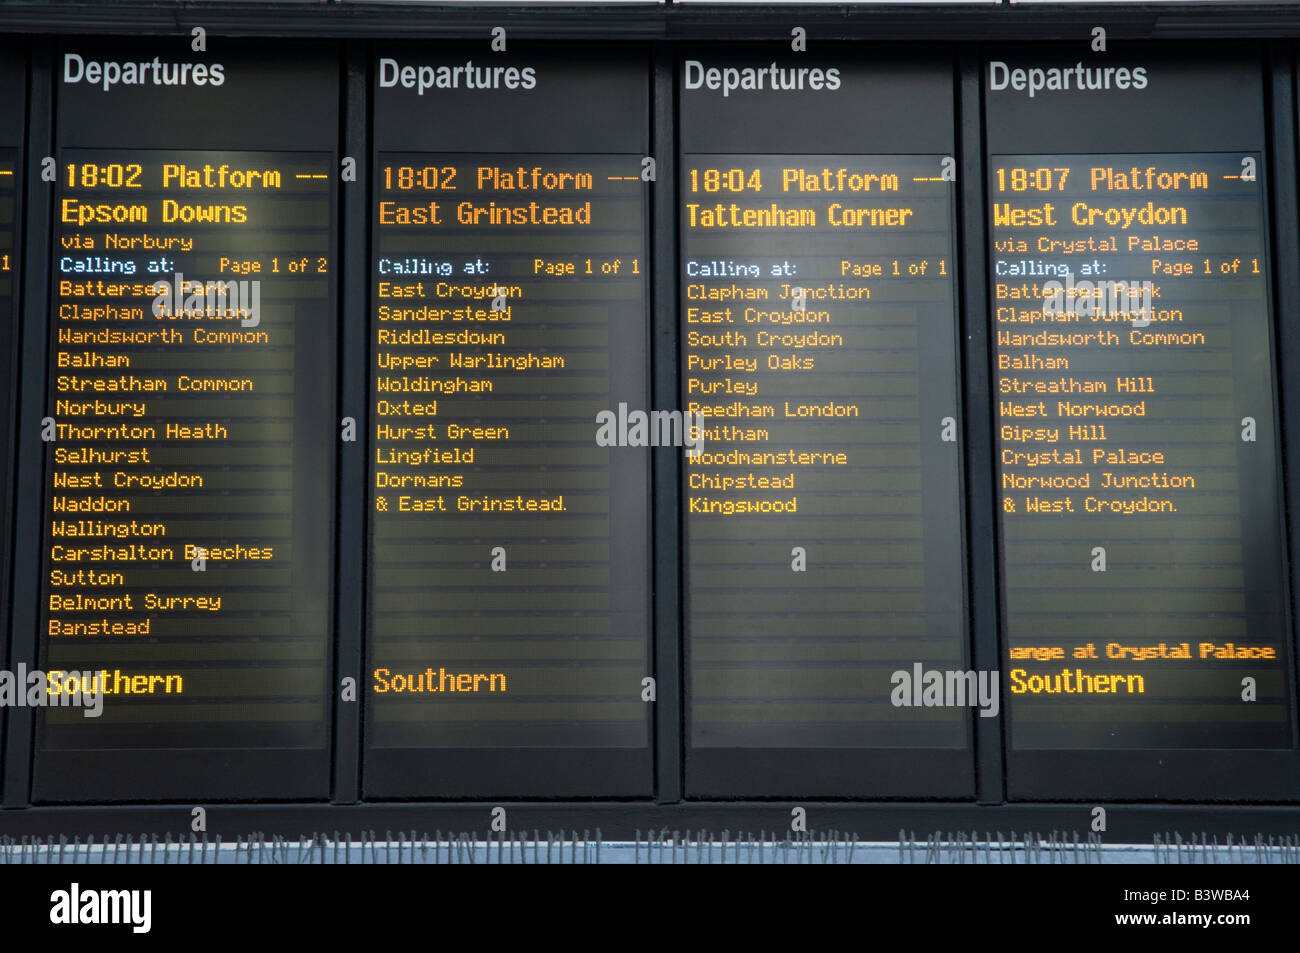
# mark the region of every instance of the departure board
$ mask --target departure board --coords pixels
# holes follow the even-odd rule
[[[927,673],[966,670],[954,240],[953,91],[950,65],[913,59],[865,65],[840,52],[788,62],[723,59],[707,53],[680,61],[682,158],[680,175],[682,399],[703,433],[698,453],[683,458],[688,715],[687,792],[693,796],[959,796],[973,793],[969,707],[928,705],[921,697]]]
[[[1111,52],[1104,63],[989,61],[987,75],[992,317],[1004,613],[1004,682],[1010,711],[1009,793],[1014,797],[1259,798],[1297,796],[1292,654],[1281,508],[1271,306],[1263,95],[1259,63],[1221,62],[1179,66]],[[1071,143],[1058,153],[1043,151],[1052,142]]]
[[[0,659],[8,659],[10,571],[11,563],[11,513],[14,490],[15,429],[13,425],[17,408],[19,328],[17,284],[20,265],[17,242],[20,163],[24,129],[24,104],[26,96],[26,73],[23,53],[12,49],[0,49],[0,82],[9,93],[0,104],[0,461],[0,564]],[[3,752],[4,722],[0,717],[0,752]]]
[[[39,721],[32,797],[37,801],[327,796],[329,787],[331,549],[336,426],[335,202],[338,78],[334,64],[277,50],[274,56],[191,55],[186,45],[162,43],[130,51],[74,45],[59,53],[49,329],[49,388],[40,658],[46,672],[67,672],[62,684],[102,694],[97,718],[77,707],[48,707]]]
[[[370,585],[364,786],[367,796],[623,796],[651,794],[650,715],[642,683],[649,675],[648,448],[620,438],[617,421],[646,406],[648,391],[647,183],[641,178],[647,145],[649,98],[645,61],[518,56],[473,58],[426,50],[385,52],[376,63],[373,177],[370,452]]]

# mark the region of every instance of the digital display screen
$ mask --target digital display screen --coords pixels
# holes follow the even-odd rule
[[[4,453],[6,465],[1,475],[6,501],[11,490],[14,430],[13,424],[17,377],[18,316],[16,308],[17,298],[15,292],[19,263],[18,250],[15,243],[17,192],[15,183],[19,159],[19,149],[0,145],[0,361],[4,371],[4,389],[0,394],[10,412],[0,415],[0,448]],[[8,536],[10,507],[6,504],[0,511],[0,539],[4,547],[0,552],[0,571],[8,568]]]
[[[11,512],[14,495],[17,398],[19,358],[19,323],[17,286],[20,266],[17,238],[21,149],[23,141],[26,80],[24,57],[6,49],[0,63],[0,82],[11,93],[0,106],[0,458],[4,461],[0,468],[0,567],[0,659],[8,659],[12,517]],[[4,751],[4,717],[0,712],[0,752]]]
[[[50,706],[38,718],[33,798],[46,801],[180,797],[324,797],[328,792],[330,633],[336,313],[335,292],[336,70],[318,61],[226,62],[222,84],[107,89],[77,81],[72,56],[98,62],[81,48],[65,53],[59,94],[49,328],[49,375],[40,626],[41,664],[49,676],[62,672],[63,691],[99,692],[102,710]]]
[[[683,62],[680,204],[683,408],[701,420],[701,452],[683,459],[689,722],[688,793],[721,795],[970,793],[969,709],[895,704],[896,672],[966,670],[954,241],[953,127],[951,75],[940,65],[909,65],[894,73],[832,57],[809,66],[767,68],[704,56]],[[814,141],[837,150],[790,154],[789,128],[818,128]],[[740,77],[740,91],[709,91],[709,69]],[[747,73],[763,78],[767,91],[744,92]],[[850,132],[832,118],[848,111],[859,117]]]
[[[1147,64],[1143,88],[1075,94],[1099,112],[1098,98],[1138,127],[1169,98],[1199,101],[1195,125],[1147,131],[1136,151],[1120,151],[1121,134],[1101,135],[1095,152],[1027,153],[1014,148],[1050,140],[992,130],[989,167],[996,442],[1004,611],[1004,680],[1009,706],[1011,792],[1049,790],[1086,796],[1098,791],[1154,796],[1258,796],[1271,790],[1270,776],[1225,771],[1210,782],[1185,759],[1189,752],[1242,765],[1294,747],[1293,674],[1280,494],[1267,220],[1268,158],[1264,152],[1258,68],[1228,65],[1232,103],[1208,88],[1205,76]],[[1055,749],[1076,766],[1063,776],[1040,769]],[[1039,109],[1022,96],[1016,102],[1026,133]],[[1229,110],[1240,117],[1216,126]]]
[[[1053,44],[942,50],[819,42],[809,50],[683,38],[666,46],[388,41],[272,44],[62,37],[0,61],[0,345],[0,736],[7,807],[229,802],[659,802],[1299,803],[1300,739],[1286,430],[1296,288],[1295,63],[1239,50],[1115,46],[1103,56]]]
[[[606,62],[574,64],[525,56],[468,89],[412,89],[401,85],[402,68],[433,77],[452,68],[438,58],[381,58],[375,124],[370,415],[370,630],[366,679],[367,796],[629,795],[650,793],[650,707],[641,696],[649,669],[648,449],[599,440],[601,413],[645,407],[648,390],[648,198],[642,171],[649,100],[643,69]],[[595,74],[607,91],[594,102],[575,93]]]

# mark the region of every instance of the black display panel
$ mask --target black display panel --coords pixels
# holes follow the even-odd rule
[[[922,703],[922,682],[932,674],[967,670],[955,268],[954,90],[950,63],[922,58],[858,61],[843,50],[773,63],[767,58],[740,60],[706,51],[679,61],[682,407],[702,417],[703,447],[683,462],[688,722],[685,790],[692,796],[965,797],[974,793],[970,708]]]
[[[182,41],[131,47],[71,43],[58,55],[48,412],[56,432],[46,454],[40,659],[44,670],[78,673],[77,685],[102,692],[102,713],[94,719],[77,707],[46,708],[38,719],[33,789],[34,801],[326,797],[329,791],[331,574],[337,315],[335,300],[338,68],[331,60],[283,49],[192,54]]]
[[[645,408],[648,395],[648,184],[640,179],[649,130],[648,60],[644,57],[470,56],[426,48],[384,51],[375,63],[372,238],[369,623],[363,786],[366,797],[645,796],[652,793],[651,708],[641,697],[649,668],[649,450],[598,440],[600,413]]]
[[[1243,60],[1168,61],[1113,51],[1103,58],[1008,56],[985,63],[988,132],[992,311],[1006,687],[1009,711],[1008,792],[1011,798],[1283,799],[1300,796],[1300,763],[1295,752],[1294,667],[1282,512],[1268,234],[1268,162],[1260,63]]]
[[[24,109],[27,93],[25,56],[19,49],[0,48],[0,87],[7,92],[0,104],[0,462],[0,559],[0,659],[8,660],[12,514],[14,495],[15,429],[13,425],[17,404],[19,325],[17,285],[20,265],[17,240],[22,147],[24,139]],[[4,750],[4,717],[0,712],[0,759]]]

